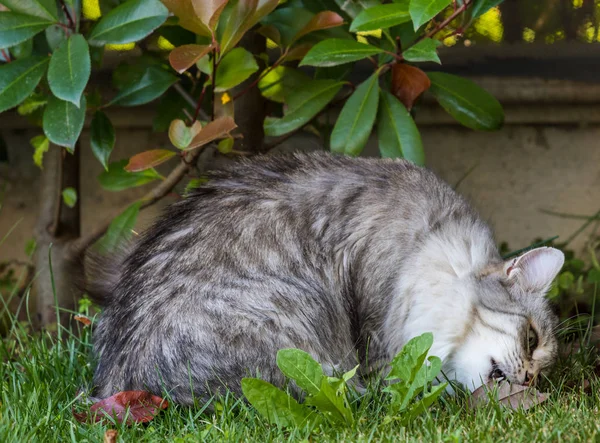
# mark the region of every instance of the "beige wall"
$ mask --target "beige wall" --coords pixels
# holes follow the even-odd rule
[[[577,87],[537,82],[537,96],[531,84],[520,85],[527,94],[519,96],[512,88],[509,96],[505,94],[506,126],[500,131],[492,133],[474,132],[456,125],[436,108],[425,106],[418,116],[429,166],[451,184],[455,183],[474,165],[473,170],[461,184],[459,190],[468,196],[486,219],[494,226],[499,241],[506,241],[515,249],[526,246],[533,238],[560,235],[564,240],[581,225],[581,221],[555,217],[540,213],[541,208],[567,213],[592,214],[600,209],[600,106],[588,96],[585,104],[572,101],[573,94],[581,92]],[[10,115],[0,120],[0,129],[8,145],[11,164],[0,164],[0,182],[8,183],[0,216],[0,239],[15,225],[15,229],[0,247],[0,261],[12,258],[24,259],[24,245],[32,236],[38,204],[39,172],[31,160],[32,149],[28,142],[40,130],[27,128],[27,124],[19,117]],[[88,230],[143,193],[147,187],[119,193],[103,191],[93,178],[101,172],[101,166],[92,155],[87,130],[83,133],[82,178],[82,199],[83,231]],[[113,117],[117,127],[117,143],[112,159],[122,159],[142,150],[168,144],[166,136],[152,133],[151,128],[152,111],[147,110],[117,110]],[[286,143],[285,149],[315,149],[319,142],[307,134]],[[140,229],[151,221],[160,208],[146,209],[140,218]],[[503,84],[491,83],[485,86],[501,98]],[[580,249],[591,230],[587,230],[572,244]],[[365,153],[376,153],[375,140],[371,140]]]

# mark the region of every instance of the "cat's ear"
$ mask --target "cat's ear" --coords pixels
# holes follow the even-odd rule
[[[564,254],[560,250],[549,247],[541,247],[529,251],[518,257],[505,262],[504,267],[504,273],[509,282],[519,286],[523,290],[527,292],[545,292],[561,269],[564,263]]]

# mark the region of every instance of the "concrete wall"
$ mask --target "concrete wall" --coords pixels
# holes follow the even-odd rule
[[[542,213],[541,209],[578,214],[593,214],[600,209],[600,100],[598,88],[564,82],[479,79],[505,104],[506,124],[502,131],[491,133],[474,132],[456,125],[438,108],[426,102],[416,119],[421,129],[429,167],[453,185],[472,168],[471,173],[462,181],[459,190],[469,197],[482,214],[494,226],[499,241],[507,241],[513,249],[527,246],[536,236],[545,238],[557,235],[566,240],[583,221],[552,216]],[[32,150],[28,140],[41,131],[30,128],[24,120],[14,115],[3,115],[0,128],[8,147],[9,163],[0,163],[0,183],[6,184],[0,217],[0,239],[14,226],[13,230],[0,247],[0,260],[25,258],[24,245],[32,236],[38,205],[39,171],[31,160]],[[82,160],[82,209],[83,231],[88,230],[143,194],[151,185],[119,193],[104,191],[94,180],[102,169],[90,151],[88,131],[84,129]],[[112,118],[117,127],[117,143],[112,160],[126,158],[134,153],[168,144],[166,136],[151,132],[152,109],[134,110],[115,110]],[[285,143],[281,150],[319,148],[318,140],[309,135],[301,135]],[[156,216],[162,205],[144,210],[139,221],[140,230]],[[577,248],[582,248],[594,225],[572,243]],[[377,152],[375,140],[371,140],[365,153],[372,156]]]

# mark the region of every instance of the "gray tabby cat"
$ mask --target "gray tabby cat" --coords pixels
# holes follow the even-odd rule
[[[563,253],[553,248],[538,248],[508,262],[502,262],[489,228],[463,198],[431,172],[403,160],[356,159],[323,154],[282,157],[258,157],[212,174],[211,181],[171,207],[121,261],[115,260],[95,295],[105,306],[95,334],[95,350],[98,360],[94,381],[97,396],[106,397],[120,390],[145,389],[157,394],[168,392],[177,403],[190,404],[226,387],[239,394],[241,377],[257,374],[278,386],[285,382],[275,363],[276,350],[293,347],[305,350],[321,362],[343,370],[361,364],[365,373],[388,362],[410,338],[429,330],[435,336],[431,354],[443,358],[445,375],[473,389],[492,378],[504,378],[517,383],[528,383],[551,364],[556,357],[555,320],[544,295],[563,263]]]

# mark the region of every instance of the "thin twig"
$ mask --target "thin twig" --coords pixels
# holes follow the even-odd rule
[[[217,60],[218,54],[218,47],[214,47],[212,65],[213,66],[211,78],[212,82],[212,102],[211,121],[215,120],[216,102],[216,90],[215,92],[216,84],[216,77],[218,64]],[[212,42],[215,43],[217,42]]]
[[[206,90],[206,84],[202,89],[201,93],[197,102],[195,111],[194,116],[191,122],[192,125],[198,118],[200,111],[202,102],[204,98]]]
[[[446,18],[445,20],[438,24],[430,31],[414,41],[403,49],[405,50],[415,45],[428,38],[431,38],[443,29],[450,23],[458,16],[465,11],[473,2],[473,0],[464,0],[463,4],[455,9],[453,13]]]
[[[196,106],[196,102],[193,98],[179,83],[174,83],[173,87],[187,103],[194,107]],[[208,115],[200,108],[198,115],[202,120],[208,120],[210,119]]]
[[[479,166],[479,162],[478,162],[474,164],[458,179],[454,186],[453,189],[456,190],[465,179]]]
[[[5,49],[0,49],[0,51],[8,64],[9,63],[12,61],[9,53],[6,52]]]
[[[570,235],[564,243],[563,246],[567,245],[572,241],[591,224],[600,217],[600,211],[598,211],[595,215],[591,217],[577,229],[574,233]]]
[[[60,3],[69,23],[70,28],[74,31],[76,30],[76,26],[74,21],[64,0],[61,0]]]

